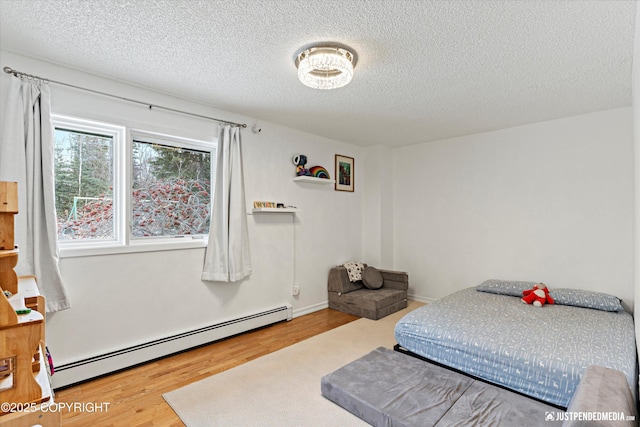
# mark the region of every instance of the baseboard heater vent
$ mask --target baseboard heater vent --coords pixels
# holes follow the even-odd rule
[[[51,378],[54,389],[65,387],[153,360],[248,331],[292,318],[292,306],[287,304],[272,309],[215,324],[118,350],[69,363],[60,365],[55,367],[55,373]]]

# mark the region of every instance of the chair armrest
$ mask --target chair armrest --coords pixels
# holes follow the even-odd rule
[[[637,422],[637,409],[628,383],[624,374],[620,371],[600,366],[591,365],[587,367],[570,402],[567,412],[577,412],[624,413],[625,417],[633,417]],[[581,420],[568,420],[563,422],[563,427],[593,426],[591,427],[612,425],[611,421]],[[636,422],[621,420],[619,426],[625,425],[634,426]]]
[[[345,267],[341,266],[337,266],[330,269],[328,280],[328,292],[335,292],[341,294],[346,293],[360,289],[364,286],[361,282],[350,282],[347,271]]]
[[[402,290],[408,290],[408,274],[405,272],[396,271],[388,270],[379,270],[383,278],[383,287],[388,288]]]

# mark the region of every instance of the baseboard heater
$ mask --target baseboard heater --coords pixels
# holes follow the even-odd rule
[[[282,306],[189,331],[88,358],[60,365],[55,367],[55,373],[51,378],[53,388],[57,389],[85,381],[147,362],[235,335],[292,318],[292,308],[289,303]]]

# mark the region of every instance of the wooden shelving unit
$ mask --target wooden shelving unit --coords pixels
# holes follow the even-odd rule
[[[44,361],[45,347],[45,300],[39,293],[35,276],[17,277],[14,268],[17,264],[18,252],[14,245],[13,236],[13,218],[17,211],[17,183],[0,182],[0,240],[3,249],[0,254],[0,401],[4,404],[0,410],[0,426],[15,427],[38,425],[45,427],[59,427],[61,423],[60,413],[56,411],[49,411],[47,405],[53,404],[53,395]]]

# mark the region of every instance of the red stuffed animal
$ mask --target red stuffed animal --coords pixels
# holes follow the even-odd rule
[[[534,285],[533,289],[523,291],[523,298],[520,300],[524,303],[529,304],[533,304],[534,306],[541,307],[546,303],[550,304],[554,304],[554,300],[550,295],[547,287],[542,283]]]

